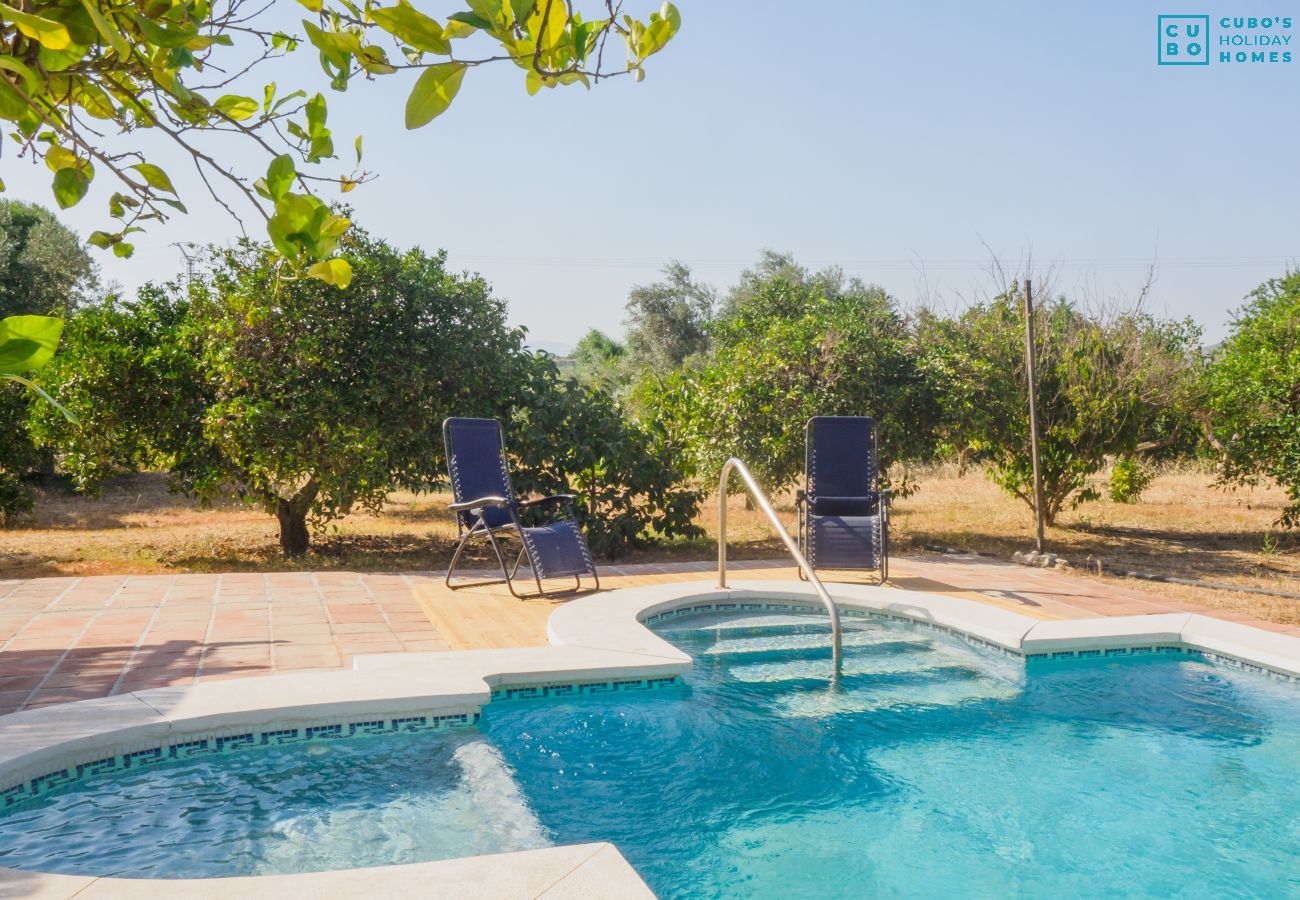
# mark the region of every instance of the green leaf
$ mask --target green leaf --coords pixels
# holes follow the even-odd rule
[[[417,81],[407,101],[405,116],[406,129],[412,129],[422,127],[447,109],[460,88],[466,69],[465,65],[458,63],[445,63],[427,67]]]
[[[90,179],[84,170],[78,167],[70,167],[58,170],[55,175],[53,183],[53,191],[57,202],[61,209],[66,209],[76,205],[86,195],[90,183]]]
[[[41,369],[48,363],[57,348],[64,325],[63,319],[47,316],[25,315],[0,319],[0,374],[17,375]]]
[[[446,24],[443,28],[444,35],[449,40],[462,39],[470,36],[478,30],[478,26],[458,19],[457,16],[468,16],[472,17],[472,14],[461,13],[450,16]]]
[[[81,46],[74,44],[63,50],[52,50],[44,46],[40,47],[38,58],[42,67],[49,72],[61,72],[82,61],[85,57],[89,49],[87,46]]]
[[[441,27],[435,20],[417,10],[406,0],[399,0],[398,5],[393,7],[371,9],[371,17],[380,28],[417,50],[439,54],[450,54],[450,44]]]
[[[140,173],[148,185],[156,189],[176,194],[175,190],[169,177],[164,170],[155,165],[147,163],[139,163],[130,167]]]
[[[41,46],[55,51],[67,49],[71,44],[71,38],[66,26],[59,22],[19,10],[5,4],[0,4],[0,10],[5,18],[11,21],[23,35],[38,42]]]
[[[341,258],[335,258],[319,262],[308,268],[307,273],[308,277],[314,278],[342,289],[347,287],[352,279],[352,270],[348,261]]]
[[[503,8],[503,0],[465,0],[465,3],[469,6],[473,13],[488,24],[488,30],[494,30],[501,20]]]
[[[358,135],[355,141],[356,159],[359,166],[362,159],[362,136]]]
[[[337,68],[346,70],[350,62],[350,56],[361,51],[360,39],[354,33],[343,31],[325,31],[306,20],[301,20],[311,42],[321,51],[322,57]]]
[[[457,32],[453,34],[453,22],[459,23],[471,29],[476,29],[491,32],[493,27],[490,22],[473,13],[464,11],[451,14],[448,18],[448,25],[444,31],[449,38],[467,36],[460,27],[454,30]]]
[[[170,48],[185,46],[197,36],[196,31],[188,30],[173,31],[163,27],[145,16],[134,12],[127,12],[146,40],[159,47]]]
[[[28,104],[7,78],[0,78],[0,117],[13,121],[20,119],[29,109]]]
[[[77,167],[79,160],[74,152],[62,146],[55,145],[48,148],[45,155],[45,163],[50,170],[56,173],[63,169]]]
[[[25,64],[9,56],[0,56],[0,69],[5,69],[19,75],[23,79],[27,94],[30,96],[42,90],[42,82],[34,72]]]
[[[35,384],[19,375],[0,373],[0,379],[9,380],[22,385],[52,405],[70,422],[75,425],[79,423],[79,419],[72,413],[58,402],[45,391]]]
[[[278,200],[286,195],[291,188],[295,177],[295,167],[293,159],[289,154],[283,154],[275,158],[270,164],[265,182],[270,199]]]
[[[100,10],[95,0],[81,0],[81,4],[91,19],[96,29],[104,40],[115,50],[120,58],[124,60],[130,56],[130,47],[122,35],[105,17]]]
[[[105,90],[96,83],[81,79],[76,83],[79,89],[75,96],[76,102],[92,116],[101,119],[111,119],[115,117],[116,111],[111,99]]]
[[[87,239],[87,243],[100,249],[108,249],[114,244],[116,236],[103,231],[94,231]]]
[[[674,35],[681,28],[681,16],[674,4],[665,0],[659,13],[661,17],[669,22],[671,27],[671,31]]]
[[[113,254],[119,258],[129,258],[133,255],[134,249],[134,245],[126,242],[118,242],[113,245]]]
[[[237,121],[248,119],[257,113],[260,107],[255,99],[237,95],[223,95],[216,100],[213,106],[228,117]]]
[[[523,22],[538,4],[538,0],[510,0],[509,5],[515,22],[519,23]]]

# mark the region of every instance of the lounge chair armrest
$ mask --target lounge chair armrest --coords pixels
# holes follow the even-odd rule
[[[548,496],[520,501],[518,505],[520,509],[550,503],[571,503],[577,499],[577,495],[571,494],[558,494]]]
[[[505,507],[509,505],[509,499],[499,496],[489,496],[476,499],[448,505],[448,511],[457,512],[489,507]]]

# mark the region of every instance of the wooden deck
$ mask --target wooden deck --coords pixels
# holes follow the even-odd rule
[[[553,609],[576,596],[586,596],[593,592],[563,595],[554,600],[518,600],[502,585],[471,586],[448,590],[441,581],[424,580],[415,588],[417,602],[439,634],[451,649],[479,649],[546,645],[546,624]],[[1068,613],[1044,609],[1014,597],[999,596],[1007,592],[982,590],[934,577],[925,565],[899,561],[891,563],[890,585],[901,589],[943,594],[980,601],[1044,619],[1068,617]],[[601,567],[601,593],[627,587],[675,582],[710,580],[717,571],[713,563],[696,563]],[[728,567],[732,580],[792,580],[798,576],[794,568],[777,561],[739,561]],[[487,572],[469,573],[456,581],[468,582],[489,576]],[[855,580],[850,572],[844,580]]]

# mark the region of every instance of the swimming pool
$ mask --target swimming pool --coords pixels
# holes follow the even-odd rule
[[[235,754],[157,768],[128,784],[116,773],[20,806],[0,820],[0,865],[62,871],[192,876],[366,865],[593,840],[612,840],[661,896],[823,896],[975,894],[1275,895],[1300,890],[1300,821],[1289,799],[1300,764],[1300,698],[1294,686],[1218,667],[1175,649],[1150,657],[1026,663],[932,631],[876,618],[846,622],[844,677],[831,689],[824,618],[795,614],[704,614],[666,619],[657,629],[696,661],[680,685],[668,689],[489,703],[477,729],[426,735],[398,735]]]

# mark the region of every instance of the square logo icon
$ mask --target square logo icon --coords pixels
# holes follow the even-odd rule
[[[1158,20],[1158,65],[1209,65],[1209,15],[1159,15]]]

